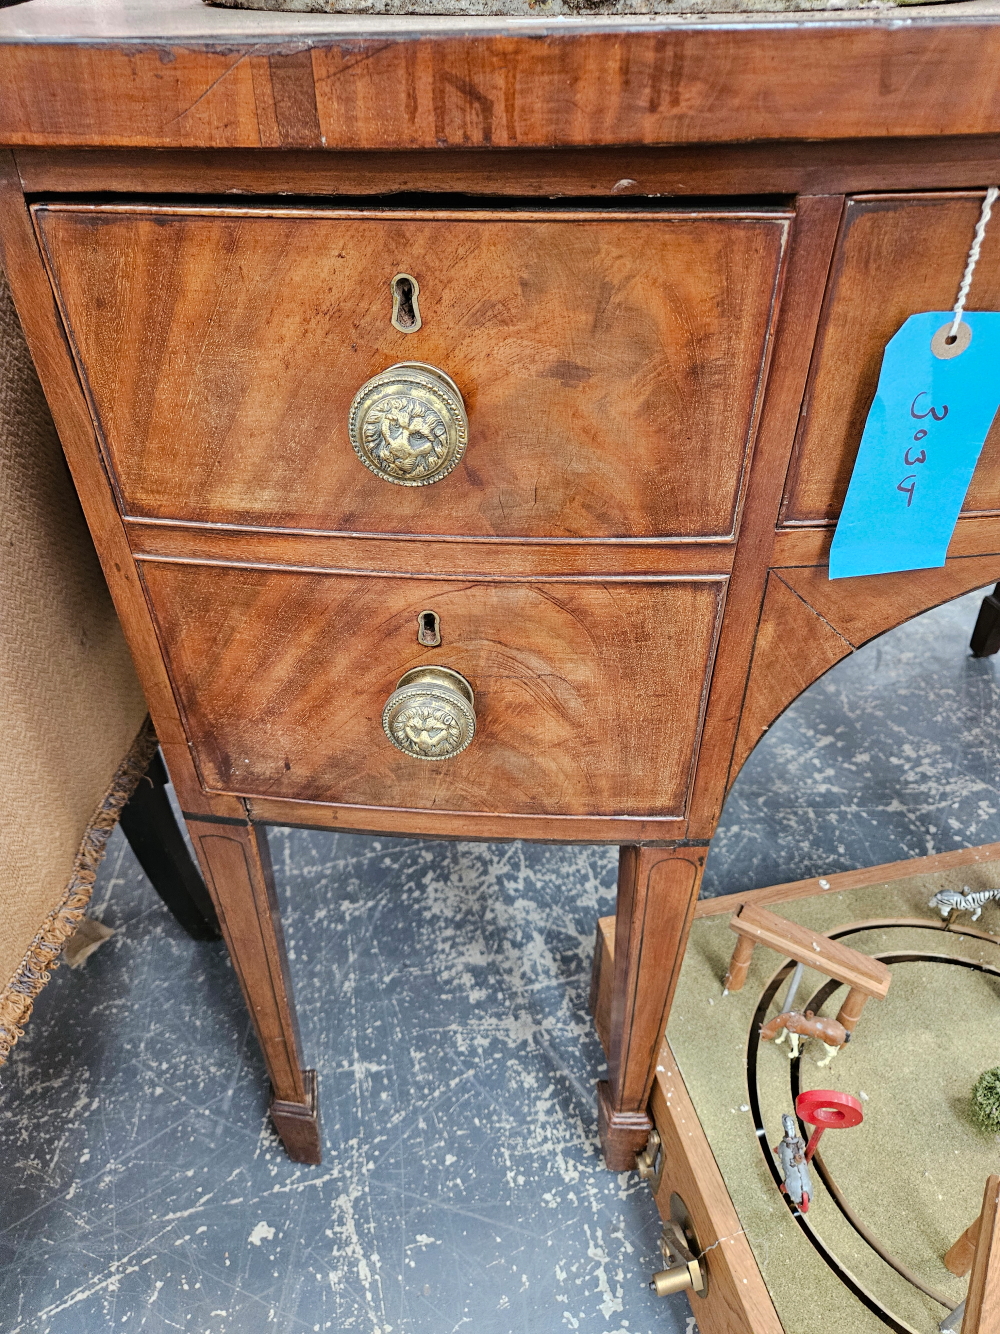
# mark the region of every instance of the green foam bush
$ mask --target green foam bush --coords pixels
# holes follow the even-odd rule
[[[972,1114],[975,1121],[984,1131],[1000,1135],[1000,1066],[985,1071],[976,1082],[972,1095]]]

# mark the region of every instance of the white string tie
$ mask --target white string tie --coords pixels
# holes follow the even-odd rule
[[[954,309],[954,318],[947,337],[949,341],[954,340],[962,320],[963,311],[970,290],[975,268],[978,261],[987,225],[989,221],[994,203],[1000,195],[1000,187],[989,187],[986,193],[963,275]]]

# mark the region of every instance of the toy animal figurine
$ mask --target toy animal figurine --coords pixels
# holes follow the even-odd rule
[[[783,1113],[782,1122],[785,1135],[773,1151],[780,1163],[783,1179],[780,1190],[790,1198],[803,1214],[807,1213],[812,1192],[811,1179],[807,1160],[805,1156],[806,1144],[797,1131],[795,1116]]]
[[[850,1033],[838,1020],[815,1016],[810,1009],[804,1013],[792,1010],[779,1014],[761,1027],[760,1036],[763,1041],[775,1040],[777,1044],[783,1041],[787,1032],[790,1042],[789,1059],[795,1059],[799,1054],[800,1036],[816,1039],[822,1042],[827,1052],[826,1059],[816,1063],[820,1067],[828,1065],[836,1054],[850,1039]]]
[[[969,886],[963,886],[965,893],[952,890],[942,890],[935,894],[929,902],[928,907],[937,907],[940,911],[942,918],[947,918],[952,913],[960,911],[972,911],[972,922],[978,920],[985,904],[993,900],[1000,900],[1000,888],[969,893]]]

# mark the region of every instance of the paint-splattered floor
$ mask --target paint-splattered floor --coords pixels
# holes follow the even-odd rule
[[[655,1262],[657,1219],[646,1188],[599,1166],[592,1088],[603,1064],[585,1007],[594,919],[612,910],[616,858],[603,849],[406,842],[275,830],[271,835],[307,1057],[320,1070],[326,1162],[319,1170],[289,1165],[267,1128],[263,1068],[224,949],[188,941],[162,907],[116,833],[96,891],[94,912],[119,931],[79,972],[58,971],[0,1081],[0,1329],[5,1334],[96,1334],[115,1329],[245,1334],[332,1330],[379,1334],[562,1334],[691,1334],[685,1299],[656,1300],[645,1286]],[[1000,666],[971,659],[965,649],[980,597],[971,596],[907,625],[838,666],[784,716],[750,760],[730,800],[709,864],[706,891],[714,893],[1000,839]]]

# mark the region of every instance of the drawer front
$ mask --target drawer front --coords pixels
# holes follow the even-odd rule
[[[140,565],[174,686],[203,781],[209,790],[326,803],[417,810],[565,815],[682,815],[694,760],[725,585],[724,579],[487,582],[294,572],[144,561]],[[469,748],[449,759],[425,762],[395,750],[383,731],[382,710],[404,672],[431,663],[465,676],[475,692],[476,731]],[[437,614],[441,644],[427,649],[418,644],[418,617],[427,610]]]
[[[832,522],[839,516],[855,462],[865,421],[876,390],[885,346],[911,313],[953,308],[982,203],[983,191],[901,196],[859,197],[848,201],[807,390],[806,404],[784,503],[784,519],[796,523]],[[965,501],[965,511],[1000,511],[1000,427],[996,423],[986,442]],[[969,297],[969,310],[1000,310],[1000,229],[995,222],[988,228]]]
[[[789,215],[780,213],[343,215],[315,210],[35,205],[35,216],[70,336],[99,422],[124,509],[132,515],[328,531],[531,537],[720,537],[733,530],[765,364]],[[370,473],[352,450],[347,427],[352,398],[369,379],[399,361],[427,362],[457,382],[468,414],[468,447],[454,471],[431,485],[394,485]],[[401,273],[417,280],[420,328],[403,333],[393,325],[392,282]]]

